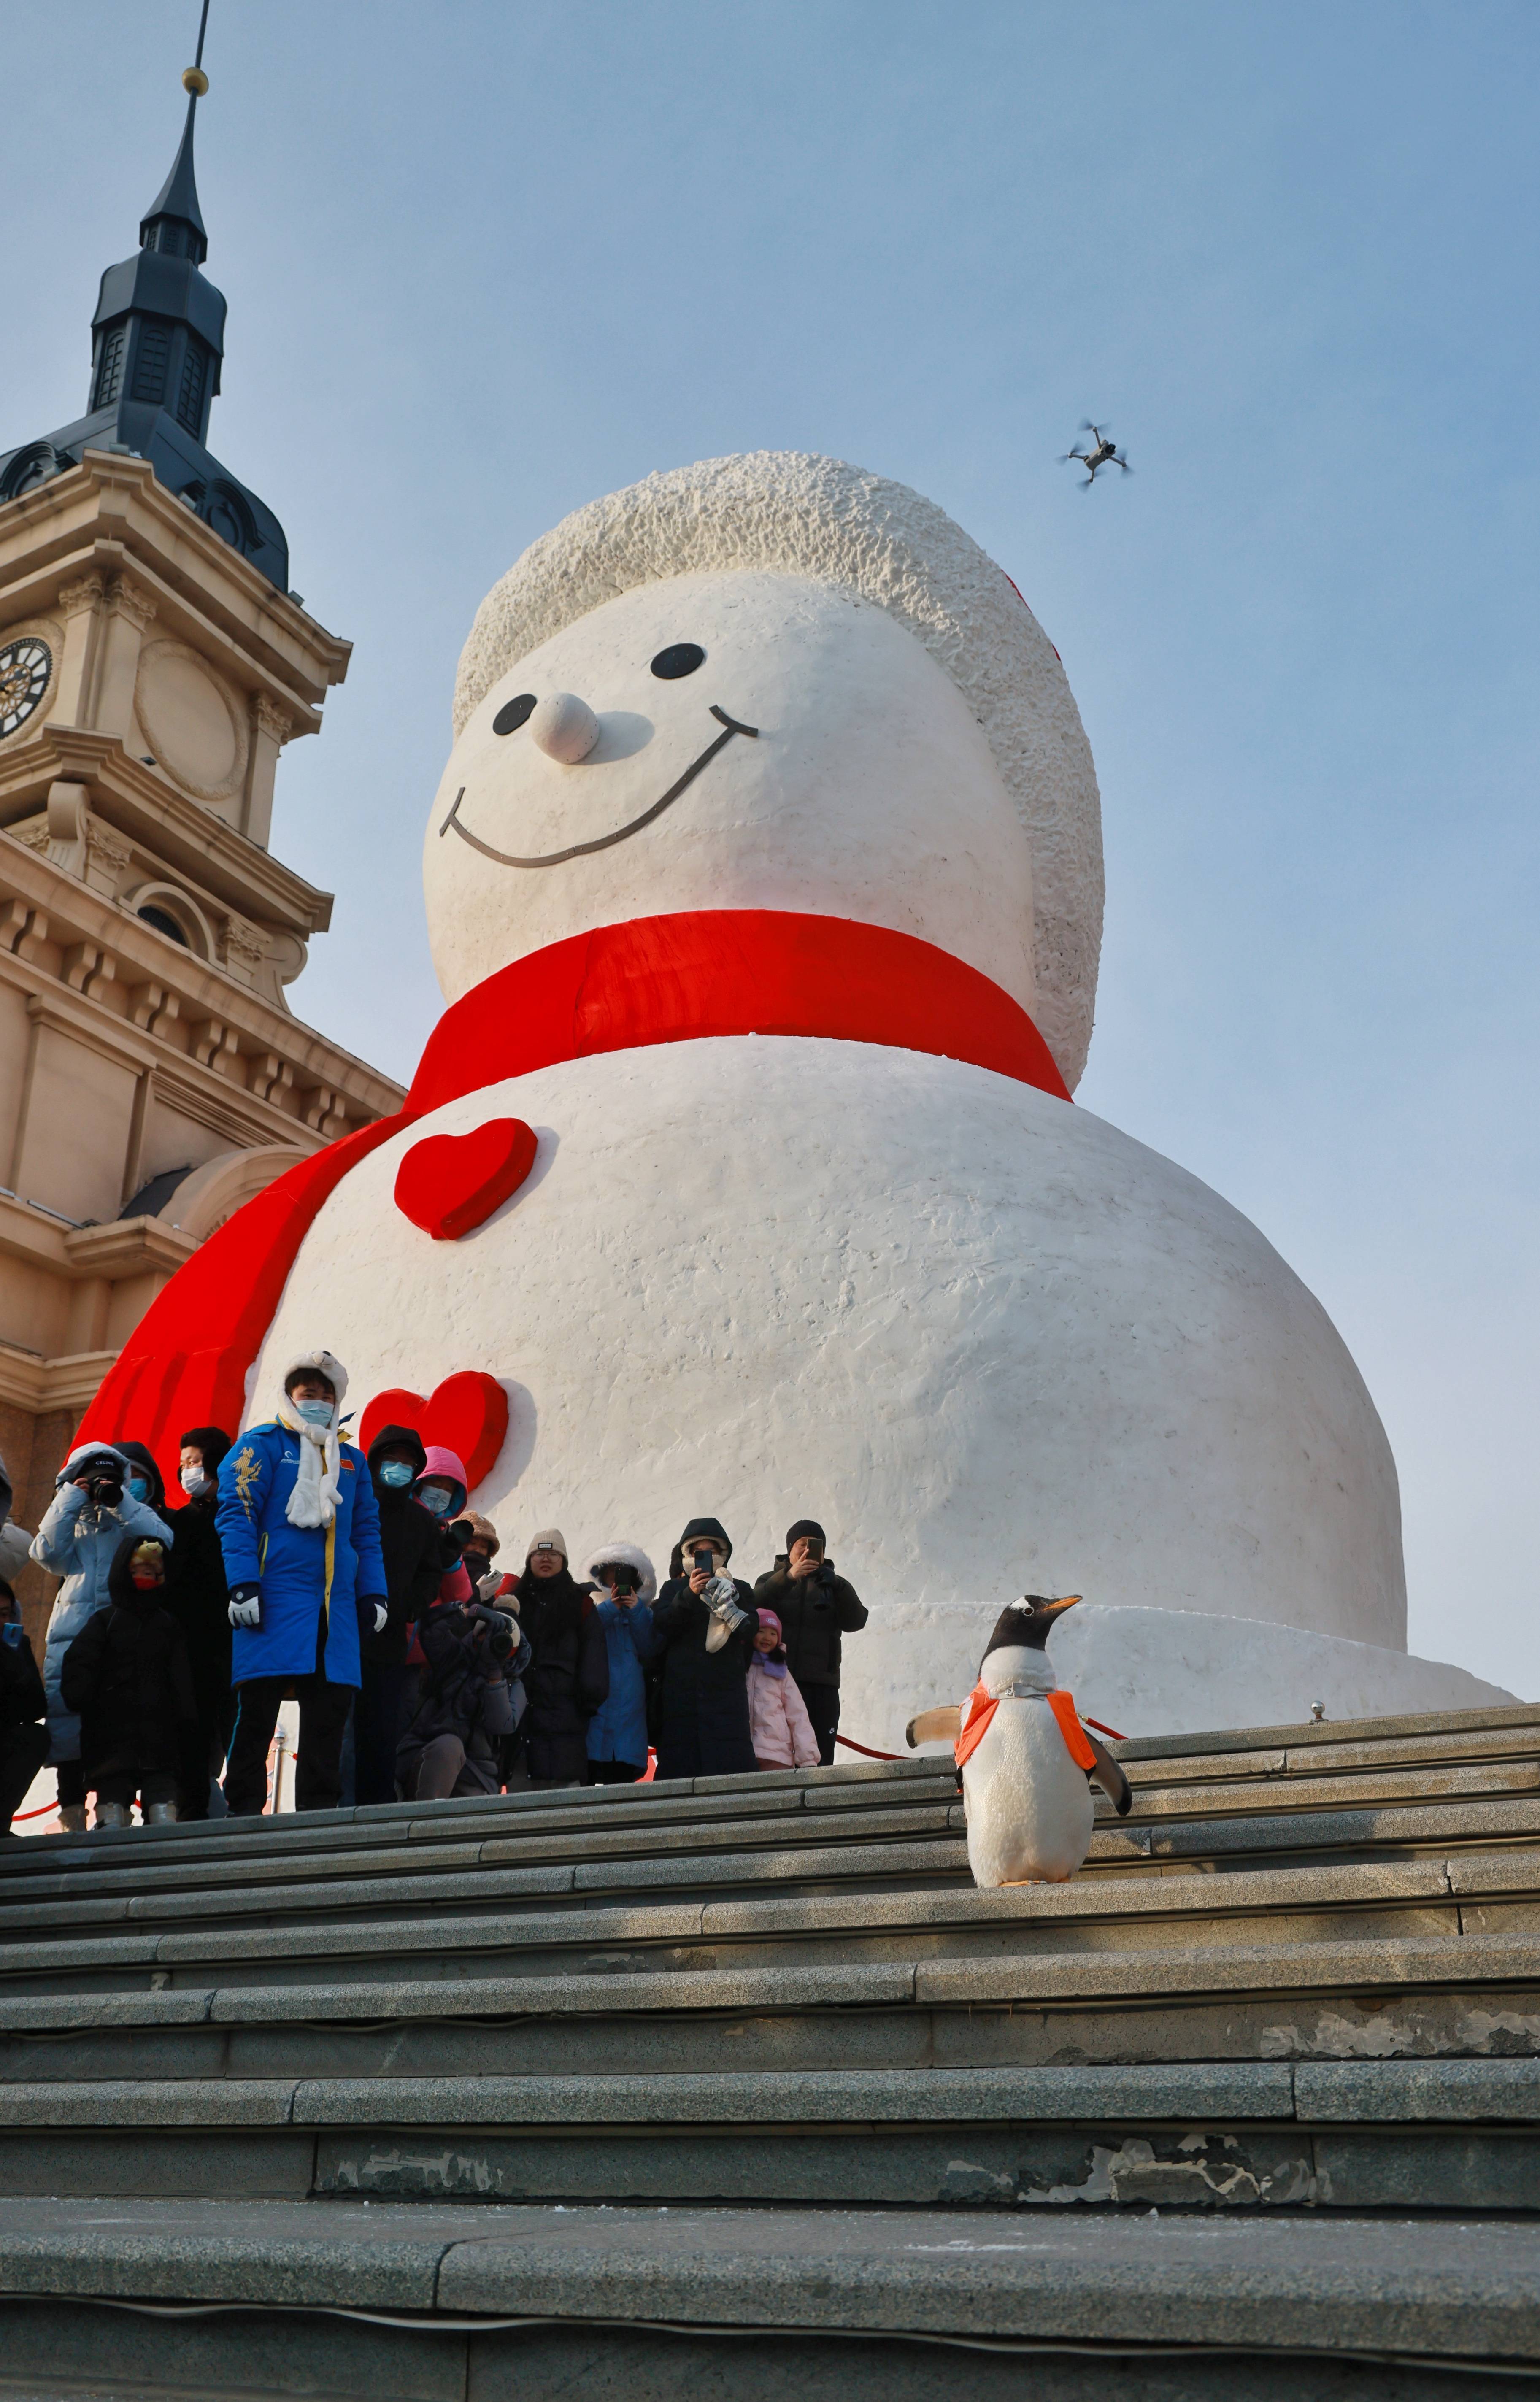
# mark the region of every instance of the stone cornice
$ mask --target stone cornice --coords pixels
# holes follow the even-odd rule
[[[102,1277],[113,1281],[146,1273],[173,1274],[199,1247],[195,1238],[156,1218],[143,1217],[65,1232],[62,1247],[71,1268],[77,1277]]]
[[[0,506],[0,584],[4,584],[6,554],[13,540],[30,554],[28,579],[10,587],[19,610],[39,605],[38,595],[57,590],[61,572],[78,575],[94,562],[101,544],[103,565],[119,570],[131,555],[139,577],[151,576],[168,602],[213,626],[243,656],[251,670],[285,690],[304,730],[312,730],[324,692],[345,677],[352,646],[324,629],[158,484],[147,462],[88,450],[82,464]]]
[[[21,1408],[34,1415],[47,1411],[80,1412],[89,1404],[118,1354],[111,1349],[48,1359],[0,1341],[0,1401]]]
[[[167,778],[131,757],[116,736],[48,723],[33,739],[0,750],[0,827],[39,808],[56,780],[89,784],[92,809],[241,914],[305,936],[329,928],[334,900],[226,822],[213,809],[180,794]]]
[[[132,995],[153,987],[174,998],[181,1028],[213,1022],[229,1031],[239,1054],[287,1062],[299,1093],[328,1087],[351,1102],[360,1121],[393,1111],[404,1098],[401,1087],[208,961],[175,944],[48,861],[0,832],[0,898],[11,894],[23,914],[41,912],[48,919],[48,941],[63,946],[93,944],[114,965],[105,987],[129,1004],[121,1011],[68,985],[31,957],[0,947],[0,977],[21,988],[92,1043],[120,1059],[165,1070],[199,1091],[224,1123],[233,1112],[251,1131],[234,1139],[267,1142],[292,1139],[310,1148],[321,1137],[296,1119],[152,1030],[164,1020],[158,1003],[147,1027],[133,1016]]]

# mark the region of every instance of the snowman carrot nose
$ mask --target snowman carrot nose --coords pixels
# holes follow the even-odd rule
[[[598,741],[600,731],[598,717],[581,697],[568,693],[555,693],[539,699],[529,719],[529,732],[537,746],[549,756],[564,764],[578,764],[588,755]]]

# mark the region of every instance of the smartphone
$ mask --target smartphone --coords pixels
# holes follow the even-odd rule
[[[639,1590],[639,1581],[636,1571],[625,1567],[617,1569],[612,1581],[612,1589],[616,1594],[634,1594]]]
[[[694,1571],[711,1574],[714,1565],[714,1552],[708,1547],[696,1549],[694,1557]]]

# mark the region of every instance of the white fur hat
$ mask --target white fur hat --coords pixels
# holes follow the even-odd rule
[[[584,1571],[585,1577],[591,1581],[597,1581],[598,1570],[601,1566],[616,1564],[628,1567],[635,1570],[639,1580],[638,1598],[647,1605],[656,1598],[657,1587],[655,1572],[650,1558],[639,1547],[625,1542],[614,1542],[595,1548]]]
[[[456,736],[490,687],[525,655],[600,604],[636,587],[687,574],[741,570],[777,572],[839,585],[883,607],[924,644],[964,695],[984,732],[1029,837],[1034,882],[1033,955],[1038,1023],[1071,1088],[1083,1070],[1093,1013],[1104,899],[1099,797],[1089,745],[1060,658],[1011,579],[943,511],[910,489],[846,463],[811,454],[763,452],[709,461],[661,474],[581,508],[530,545],[481,603],[460,661],[454,709]]]
[[[286,1395],[293,1379],[301,1372],[314,1372],[326,1379],[333,1387],[337,1404],[339,1409],[348,1388],[348,1374],[340,1362],[328,1350],[321,1349],[296,1357],[285,1367],[281,1387]]]

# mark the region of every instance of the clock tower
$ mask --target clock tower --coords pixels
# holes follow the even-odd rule
[[[0,1447],[15,1490],[14,1518],[34,1527],[83,1410],[144,1307],[205,1236],[291,1164],[398,1106],[400,1087],[294,1016],[286,996],[333,902],[270,853],[274,780],[284,746],[319,731],[325,693],[345,677],[351,646],[318,624],[291,587],[288,543],[276,513],[206,447],[222,367],[226,300],[202,271],[209,245],[193,172],[196,115],[207,81],[199,64],[185,75],[188,112],[170,174],[139,225],[139,248],[101,278],[85,414],[52,433],[0,451]],[[29,1622],[45,1599],[42,1572],[27,1569]]]

